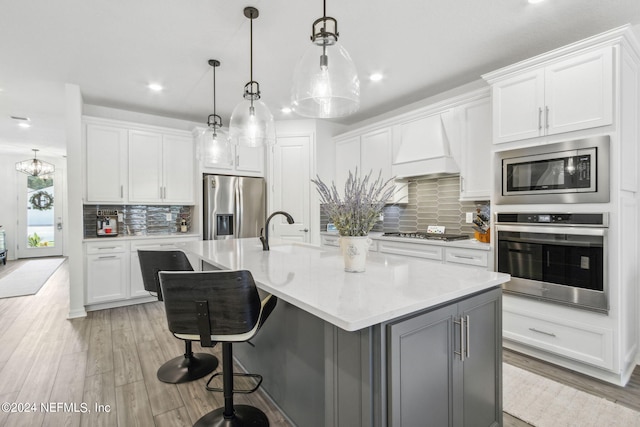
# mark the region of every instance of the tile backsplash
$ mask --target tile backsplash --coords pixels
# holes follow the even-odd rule
[[[475,212],[477,207],[488,205],[489,201],[480,201],[474,202],[458,200],[460,195],[460,176],[448,176],[439,178],[430,178],[426,177],[410,179],[408,186],[408,203],[404,204],[390,205],[384,208],[384,221],[379,221],[372,231],[397,232],[411,232],[415,231],[426,232],[428,225],[446,226],[445,232],[451,234],[468,234],[472,235],[474,231],[470,224],[465,223],[466,212]],[[321,230],[325,231],[328,219],[321,209]]]
[[[175,233],[180,231],[180,223],[183,218],[187,221],[188,230],[192,229],[191,224],[193,213],[193,206],[162,206],[140,205],[84,205],[83,216],[84,237],[96,237],[96,223],[98,210],[116,210],[122,214],[123,221],[118,223],[118,233],[121,235],[158,235]],[[167,219],[167,215],[170,215],[170,220]]]

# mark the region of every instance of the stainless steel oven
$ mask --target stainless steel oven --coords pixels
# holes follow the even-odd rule
[[[607,243],[608,217],[607,213],[570,213],[552,214],[530,213],[497,213],[496,218],[496,271],[511,274],[511,280],[502,286],[505,292],[601,312],[608,312],[608,282]]]
[[[497,152],[501,173],[496,176],[495,204],[569,203],[608,202],[610,198],[609,193],[609,135],[506,151]]]

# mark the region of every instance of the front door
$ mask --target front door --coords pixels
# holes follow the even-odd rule
[[[49,256],[59,256],[63,255],[62,232],[62,219],[63,215],[62,208],[62,174],[59,167],[51,177],[34,177],[16,171],[18,176],[18,258],[25,258]]]
[[[288,224],[285,217],[281,215],[274,217],[271,222],[270,236],[283,239],[309,243],[310,239],[309,227],[310,215],[309,211],[310,203],[309,189],[310,185],[310,151],[312,135],[278,136],[278,142],[273,148],[273,184],[270,192],[272,196],[271,211],[282,210],[291,214],[295,221],[295,224]]]

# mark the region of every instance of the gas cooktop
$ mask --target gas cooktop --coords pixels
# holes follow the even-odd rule
[[[388,233],[384,233],[382,237],[398,237],[419,239],[436,240],[449,241],[462,240],[469,239],[469,235],[463,234],[439,234],[435,233],[415,232],[392,232]]]

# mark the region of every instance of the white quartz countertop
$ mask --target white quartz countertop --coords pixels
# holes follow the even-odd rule
[[[85,237],[82,242],[106,242],[110,241],[133,240],[143,240],[183,238],[187,238],[200,237],[200,234],[194,233],[172,233],[168,234],[163,234],[141,235],[130,235],[120,234],[116,236],[110,237]]]
[[[246,269],[251,271],[258,287],[297,307],[347,331],[354,331],[387,321],[497,286],[509,280],[509,275],[469,268],[434,263],[420,259],[387,254],[369,253],[364,273],[345,273],[342,255],[333,250],[326,250],[317,246],[274,240],[270,242],[271,251],[263,251],[257,238],[213,240],[176,243],[178,247],[210,264],[223,269]]]

